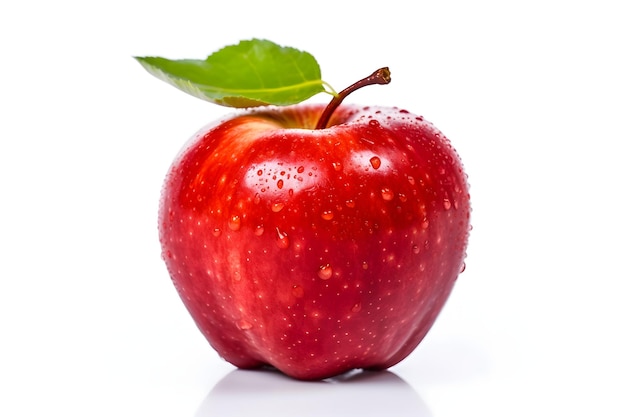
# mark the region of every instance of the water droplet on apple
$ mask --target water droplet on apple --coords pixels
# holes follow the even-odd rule
[[[333,162],[332,164],[335,171],[341,171],[342,167],[342,166],[341,162]]]
[[[355,313],[361,311],[362,307],[361,303],[358,302],[352,306],[351,311]]]
[[[409,183],[409,184],[414,185],[415,185],[415,181],[414,177],[410,176],[408,176],[407,179]]]
[[[333,273],[332,267],[328,264],[320,266],[320,267],[318,271],[318,277],[323,280],[327,280],[331,278]]]
[[[244,319],[240,319],[242,320],[238,320],[236,324],[239,329],[242,330],[248,330],[252,328],[252,323]]]
[[[305,168],[303,166],[299,166],[297,169],[297,172],[301,174],[302,173],[304,172]]]
[[[236,231],[240,229],[241,225],[241,219],[239,215],[232,215],[228,222],[228,226],[232,231]]]
[[[272,204],[271,209],[273,212],[277,213],[279,212],[283,209],[285,204],[281,202],[276,202]]]
[[[304,290],[301,286],[297,285],[294,285],[292,288],[292,295],[297,298],[302,298],[304,295]]]
[[[412,248],[413,253],[415,254],[419,254],[420,252],[420,247],[418,245],[414,245]]]
[[[322,212],[321,217],[325,220],[332,220],[334,216],[334,214],[332,210],[326,210]]]
[[[459,273],[463,273],[465,270],[466,268],[466,264],[467,263],[463,262],[461,267]]]
[[[450,200],[446,198],[446,199],[443,200],[443,205],[445,210],[449,210],[451,208],[451,204]]]
[[[394,192],[388,188],[383,188],[381,191],[381,195],[384,201],[391,201],[394,197]]]
[[[373,127],[377,127],[376,128],[380,127],[380,122],[377,120],[373,119],[369,121],[369,125]]]
[[[355,203],[354,200],[350,199],[345,202],[346,206],[350,208],[354,208],[355,207]]]
[[[259,236],[263,235],[264,231],[264,226],[262,225],[257,225],[254,231],[254,234],[257,236]]]
[[[259,169],[257,172],[258,177],[259,176],[262,176],[263,172],[263,170]]]
[[[281,179],[280,178],[277,182],[277,188],[282,189],[284,184],[283,180]]]
[[[373,156],[369,161],[371,165],[374,169],[378,169],[381,165],[381,159],[377,156]]]
[[[424,218],[421,223],[422,230],[423,228],[424,230],[428,228],[429,227],[429,223],[428,219]]]
[[[213,236],[217,237],[221,235],[221,229],[219,228],[214,228],[212,232]]]
[[[362,269],[367,270],[369,267],[368,263],[365,261],[363,262],[362,263]]]
[[[279,228],[276,228],[277,234],[277,238],[276,243],[279,248],[284,249],[288,248],[290,244],[290,241],[288,236],[285,232],[281,232]]]

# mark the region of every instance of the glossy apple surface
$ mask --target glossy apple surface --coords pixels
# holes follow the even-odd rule
[[[167,268],[182,299],[202,333],[224,359],[241,368],[253,368],[268,364],[297,379],[323,379],[355,368],[386,369],[408,356],[429,331],[463,268],[471,219],[468,186],[460,159],[446,137],[423,118],[395,108],[339,106],[326,129],[314,129],[324,106],[312,104],[244,112],[204,128],[189,142],[172,165],[165,182],[159,214],[160,239]]]

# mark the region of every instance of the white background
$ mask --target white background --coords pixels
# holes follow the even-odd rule
[[[3,1],[0,17],[0,416],[62,415],[67,416],[385,415],[452,416],[625,416],[626,367],[624,334],[625,302],[624,144],[626,140],[626,16],[620,1],[399,1],[361,2],[228,1]],[[325,80],[340,89],[383,65],[392,68],[393,83],[355,92],[348,101],[403,107],[435,123],[453,142],[464,161],[472,185],[473,226],[467,266],[435,327],[413,354],[388,372],[348,382],[300,383],[273,374],[238,371],[218,358],[196,329],[175,292],[161,259],[156,229],[156,213],[163,176],[180,147],[198,128],[231,110],[198,101],[153,78],[130,57],[137,55],[159,55],[171,58],[202,58],[225,45],[256,36],[311,52],[319,60]]]

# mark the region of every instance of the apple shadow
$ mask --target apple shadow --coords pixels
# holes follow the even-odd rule
[[[206,397],[196,412],[195,417],[262,416],[296,416],[300,417],[319,416],[329,417],[354,415],[379,417],[387,415],[397,417],[407,416],[418,417],[432,417],[431,412],[414,389],[400,377],[389,371],[354,371],[337,377],[315,382],[298,381],[288,377],[277,371],[271,369],[253,370],[243,370],[237,369],[228,374],[216,384]]]
[[[493,360],[483,348],[469,341],[458,338],[449,338],[430,340],[420,345],[416,350],[416,354],[411,357],[412,374],[416,376],[410,380],[413,382],[417,381],[426,385],[470,382],[475,379],[483,377],[489,374],[493,367]]]

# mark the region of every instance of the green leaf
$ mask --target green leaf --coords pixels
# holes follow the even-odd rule
[[[299,103],[320,92],[325,92],[327,84],[322,81],[319,65],[311,54],[289,47],[283,47],[267,40],[252,39],[243,41],[236,45],[228,46],[214,53],[204,60],[171,60],[159,57],[135,57],[151,74],[185,92],[194,96],[220,105],[232,107],[251,107],[265,105],[287,105]]]

